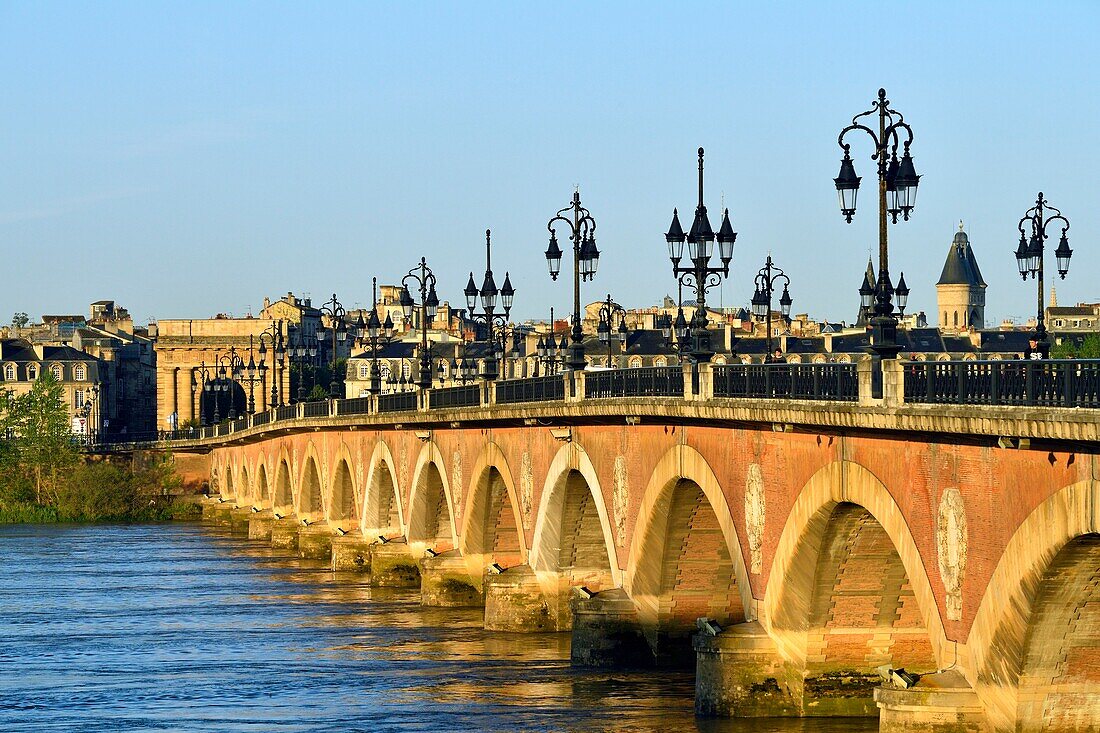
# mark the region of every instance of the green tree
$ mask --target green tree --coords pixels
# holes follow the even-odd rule
[[[27,326],[30,320],[28,314],[24,312],[16,312],[13,316],[11,324],[17,328],[23,328]]]
[[[1051,357],[1057,359],[1100,359],[1100,334],[1088,334],[1078,347],[1072,339],[1064,338],[1061,344],[1054,345],[1051,350]]]
[[[72,441],[70,421],[61,384],[48,371],[34,383],[30,391],[11,400],[9,410],[17,461],[29,475],[33,484],[35,500],[40,504],[56,504],[59,473],[76,462],[78,455]]]

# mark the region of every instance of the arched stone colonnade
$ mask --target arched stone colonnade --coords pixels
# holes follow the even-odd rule
[[[381,583],[422,583],[425,602],[447,605],[486,604],[486,626],[510,630],[574,630],[574,660],[607,665],[626,660],[659,666],[698,663],[700,711],[719,714],[874,715],[878,667],[902,667],[926,676],[945,675],[962,712],[997,730],[1079,730],[1100,722],[1096,664],[1099,617],[1100,490],[1092,480],[1063,481],[1091,469],[1050,453],[1050,479],[1016,524],[1006,521],[1001,544],[978,535],[983,527],[1004,519],[975,512],[972,489],[948,487],[924,494],[896,480],[855,441],[797,437],[786,463],[771,455],[773,436],[752,436],[721,451],[665,426],[661,450],[634,451],[628,428],[535,439],[535,429],[506,431],[354,432],[289,436],[213,452],[211,480],[228,502],[248,510],[254,523],[270,523],[267,536],[324,534],[333,558],[378,575]],[[907,704],[900,691],[878,697],[884,723]],[[752,701],[730,690],[753,690]]]

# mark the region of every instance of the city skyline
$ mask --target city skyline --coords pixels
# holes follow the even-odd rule
[[[1019,280],[1013,255],[1017,222],[1040,189],[1071,218],[1074,267],[1066,281],[1054,281],[1061,303],[1096,300],[1088,275],[1100,261],[1092,246],[1099,224],[1088,194],[1098,155],[1087,143],[1097,102],[1088,94],[1096,55],[1087,34],[1100,12],[1084,4],[1035,20],[1023,4],[963,9],[936,4],[906,17],[906,25],[878,35],[872,14],[842,18],[822,9],[766,9],[753,16],[716,7],[575,10],[509,9],[479,16],[475,10],[431,6],[393,8],[383,19],[356,5],[264,12],[247,4],[192,13],[181,8],[20,6],[3,9],[3,57],[13,73],[0,210],[0,240],[18,268],[0,298],[0,321],[14,313],[82,312],[87,303],[108,297],[130,308],[136,320],[258,312],[264,296],[338,293],[349,307],[370,305],[370,277],[393,283],[423,254],[440,277],[440,297],[460,307],[467,274],[484,270],[480,249],[484,228],[494,231],[494,271],[509,271],[517,290],[514,319],[545,318],[551,305],[566,314],[571,290],[545,274],[546,219],[567,202],[576,183],[597,221],[602,266],[581,297],[591,303],[609,292],[626,307],[642,307],[676,291],[662,238],[674,207],[690,212],[695,202],[695,147],[707,148],[707,206],[716,225],[724,200],[738,235],[729,281],[713,294],[714,305],[748,306],[753,277],[769,252],[791,275],[795,310],[822,319],[854,321],[859,281],[877,234],[873,198],[865,190],[853,225],[839,216],[832,182],[841,156],[835,135],[884,88],[917,133],[912,151],[923,182],[912,221],[891,228],[891,273],[904,272],[913,292],[908,311],[925,311],[935,323],[935,281],[961,218],[989,286],[986,325],[1033,316],[1034,287]],[[866,185],[873,172],[869,146],[857,142],[852,154]],[[677,51],[690,44],[716,53]]]

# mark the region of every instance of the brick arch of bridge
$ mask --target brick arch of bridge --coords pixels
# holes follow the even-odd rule
[[[623,574],[618,562],[615,542],[604,496],[596,470],[587,452],[578,443],[571,441],[560,447],[550,464],[541,493],[530,554],[532,567],[537,571],[559,572],[566,567],[579,567],[584,572],[607,572],[612,586],[623,586]],[[576,584],[586,584],[583,578],[576,578]]]
[[[238,495],[242,503],[250,503],[253,498],[253,494],[252,473],[249,469],[247,459],[240,464],[238,478],[239,484]]]
[[[266,509],[270,508],[271,500],[271,487],[267,465],[266,453],[261,452],[257,458],[255,471],[256,475],[256,489],[254,493],[254,505],[262,509]]]
[[[774,554],[760,618],[785,659],[804,671],[809,655],[814,657],[811,663],[855,664],[862,669],[873,654],[907,654],[943,669],[954,661],[955,647],[947,639],[924,561],[902,512],[885,485],[865,467],[850,461],[835,461],[819,469],[803,487],[788,514]],[[866,637],[884,633],[884,624],[892,629],[885,650],[874,648],[878,639],[856,640],[831,658],[819,648],[830,626],[840,629],[841,620],[820,618],[836,611],[825,607],[831,597],[837,607],[861,603],[869,608],[866,615]],[[896,586],[888,589],[862,588],[849,592],[841,575],[850,570],[853,579]],[[871,561],[866,569],[845,563],[851,559],[861,563],[865,556]],[[915,600],[917,613],[910,608]]]
[[[510,467],[504,453],[496,443],[491,440],[485,443],[472,467],[466,495],[468,499],[461,520],[462,529],[459,535],[459,545],[462,554],[467,557],[480,556],[500,563],[506,567],[526,563],[528,559],[528,550],[524,533],[519,501]]]
[[[310,440],[302,457],[297,485],[297,493],[295,505],[297,516],[302,519],[308,519],[311,523],[322,521],[325,515],[324,498],[325,500],[324,477],[321,467],[322,463],[318,449],[314,443]]]
[[[752,598],[747,571],[732,513],[716,474],[703,455],[691,446],[680,444],[668,449],[655,465],[640,503],[627,564],[625,587],[633,599],[659,666],[686,666],[695,661],[690,639],[697,617],[707,616],[724,625],[742,622],[752,617]]]
[[[396,537],[405,533],[405,518],[400,496],[400,489],[395,468],[396,464],[390,446],[380,437],[375,444],[369,460],[367,476],[362,496],[362,508],[360,512],[360,529],[365,536],[374,537],[381,535]]]
[[[271,505],[273,512],[283,516],[293,513],[295,504],[294,500],[295,492],[291,456],[286,444],[281,444],[275,459],[274,480],[274,487],[272,492]]]
[[[355,462],[352,452],[345,442],[341,441],[335,453],[327,483],[328,488],[326,519],[331,527],[351,531],[359,526],[359,510],[361,499],[361,492],[355,481],[355,473],[353,469]]]
[[[407,514],[406,537],[414,555],[418,556],[426,549],[431,548],[439,552],[458,547],[457,538],[458,534],[453,510],[454,506],[449,479],[442,454],[434,441],[428,441],[421,448],[414,467]]]
[[[968,676],[982,701],[988,717],[996,730],[1039,730],[1042,725],[1057,730],[1100,730],[1100,561],[1100,481],[1084,480],[1062,488],[1033,510],[1014,532],[985,590],[967,640],[972,672]],[[1074,721],[1040,720],[1061,713],[1092,716]],[[1073,696],[1074,687],[1092,691],[1089,700]]]

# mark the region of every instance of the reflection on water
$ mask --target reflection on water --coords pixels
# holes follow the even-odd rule
[[[318,731],[695,731],[718,732],[875,731],[876,721],[697,721],[692,712],[693,682],[690,674],[580,671],[569,668],[569,634],[510,635],[483,631],[480,609],[422,609],[416,592],[368,588],[357,575],[334,574],[320,564],[275,554],[269,549],[202,525],[166,525],[126,527],[0,527],[0,731],[216,731],[224,733]]]

